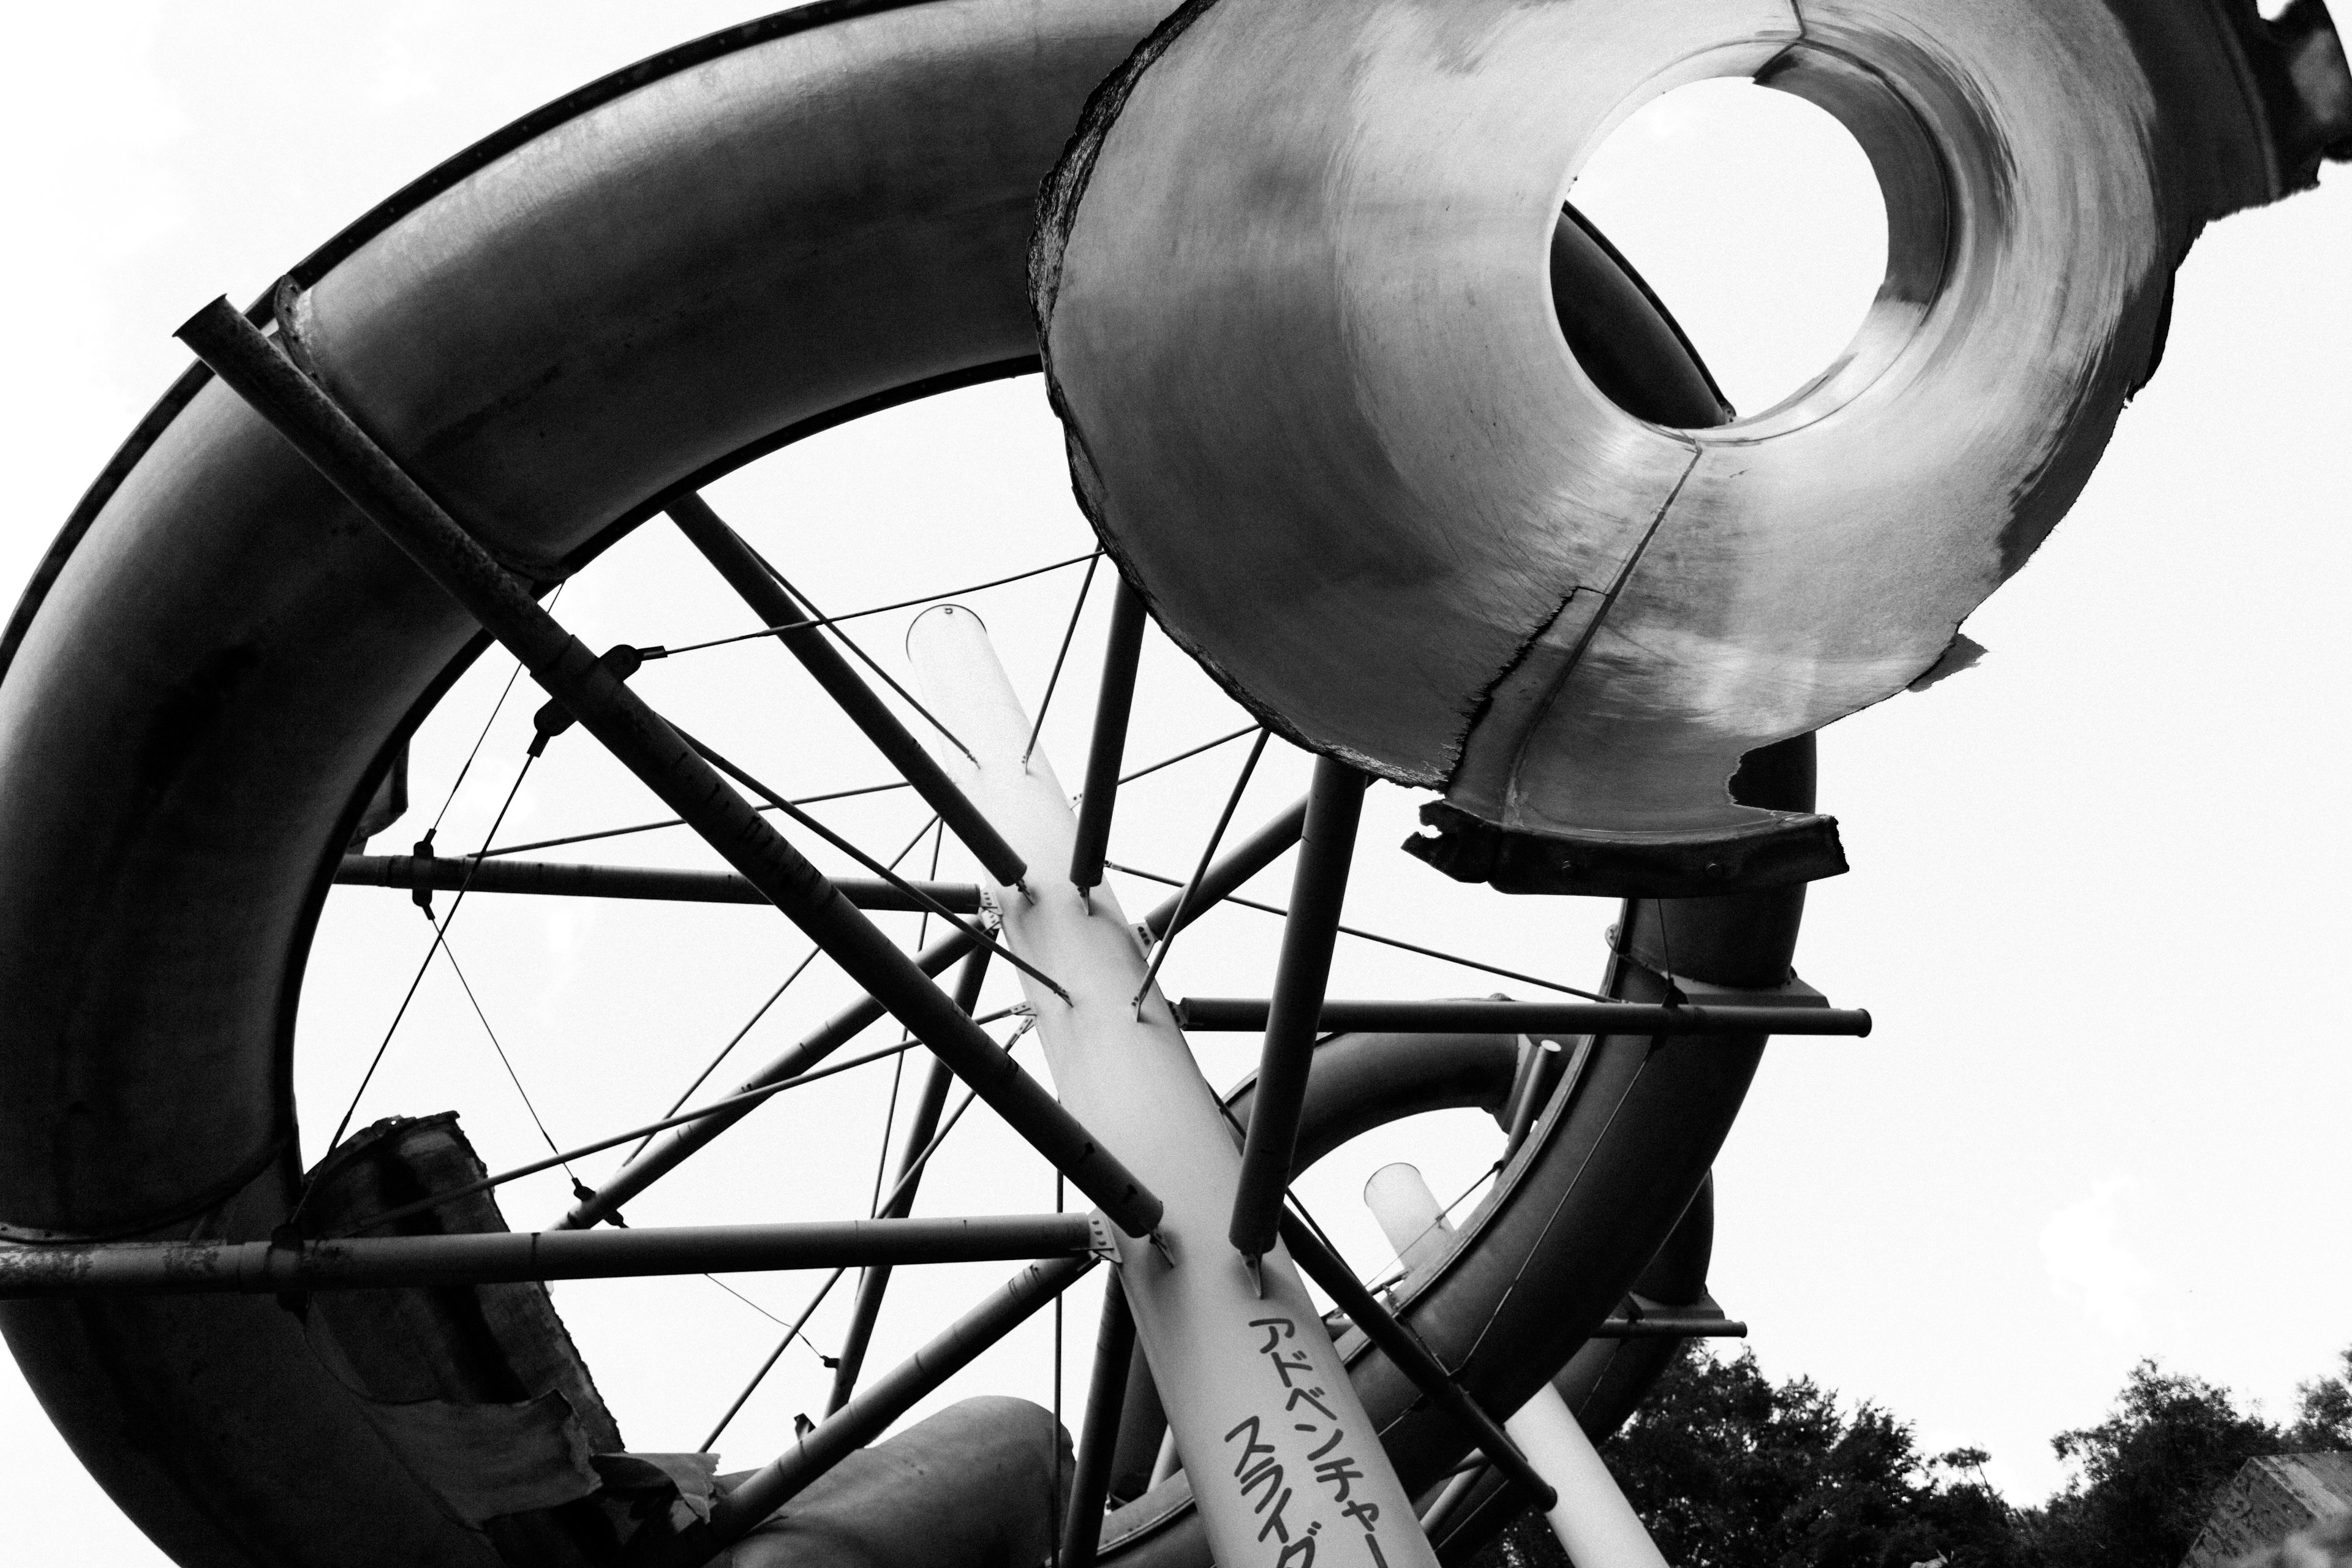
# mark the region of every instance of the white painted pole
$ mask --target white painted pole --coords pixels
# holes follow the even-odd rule
[[[1067,990],[1069,1001],[1024,975],[1055,1087],[1063,1101],[1165,1202],[1160,1237],[1171,1255],[1122,1235],[1115,1237],[1138,1330],[1219,1568],[1436,1568],[1435,1557],[1286,1250],[1264,1256],[1262,1299],[1225,1235],[1242,1162],[1220,1107],[1156,987],[1138,1015],[1131,1002],[1143,980],[1146,957],[1108,886],[1094,889],[1090,905],[1066,879],[1076,818],[1041,748],[1022,763],[1030,727],[978,618],[959,606],[939,606],[917,619],[908,643],[925,700],[973,755],[935,747],[941,764],[1029,866],[1029,892],[992,888],[1006,944]]]
[[[1662,1555],[1561,1395],[1547,1382],[1505,1425],[1507,1431],[1558,1496],[1546,1519],[1576,1568],[1668,1568]],[[1367,1182],[1363,1198],[1412,1277],[1433,1264],[1446,1251],[1454,1229],[1415,1166],[1400,1162],[1381,1168]]]

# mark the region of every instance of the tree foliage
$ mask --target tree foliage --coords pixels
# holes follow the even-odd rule
[[[2171,1568],[2191,1546],[2217,1495],[2248,1458],[2286,1451],[2285,1433],[2259,1416],[2237,1411],[2227,1391],[2192,1375],[2165,1372],[2151,1360],[2134,1366],[2110,1418],[2091,1427],[2062,1433],[2052,1440],[2056,1453],[2078,1467],[2074,1479],[2042,1509],[2039,1534],[2051,1562],[2084,1568]]]
[[[1809,1377],[1772,1384],[1748,1352],[1727,1361],[1687,1346],[1662,1375],[1637,1416],[1601,1448],[1614,1476],[1675,1568],[1906,1568],[1941,1559],[1950,1568],[2177,1568],[2220,1491],[2251,1457],[2352,1447],[2352,1349],[2343,1353],[2341,1372],[2300,1384],[2294,1419],[2281,1425],[2239,1409],[2225,1389],[2145,1361],[2132,1370],[2108,1419],[2052,1439],[2074,1479],[2040,1509],[2011,1509],[1984,1479],[1985,1452],[1967,1447],[1931,1457],[1919,1453],[1911,1426],[1866,1400],[1846,1412]],[[1567,1560],[1539,1516],[1529,1512],[1482,1555],[1476,1568],[1567,1568]]]

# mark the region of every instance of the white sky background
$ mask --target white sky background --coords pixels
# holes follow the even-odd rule
[[[2352,345],[2352,199],[2339,170],[2321,192],[2220,224],[2183,268],[2167,364],[2124,423],[2087,495],[2032,565],[1969,623],[1992,655],[1979,670],[1834,726],[1822,739],[1822,808],[1839,816],[1854,873],[1815,889],[1799,966],[1809,980],[1880,1019],[1872,1040],[1777,1045],[1720,1161],[1716,1290],[1775,1376],[1802,1373],[1916,1421],[1924,1447],[1986,1446],[1996,1481],[2030,1501],[2060,1480],[2047,1436],[2098,1418],[2132,1361],[2151,1354],[2283,1408],[2352,1336],[2341,1147],[2352,1085],[2338,988],[2348,855],[2342,791]],[[186,359],[170,331],[215,292],[244,303],[320,240],[436,161],[574,84],[750,12],[708,3],[642,5],[573,4],[47,7],[16,16],[5,146],[15,372],[4,389],[16,502],[0,535],[0,584],[21,584],[89,479]],[[1578,194],[1676,310],[1741,407],[1759,407],[1833,354],[1862,310],[1884,242],[1858,152],[1804,105],[1729,84],[1677,96],[1627,129]],[[555,1137],[573,1143],[656,1114],[804,948],[761,911],[482,899],[469,903],[453,941]],[[1029,379],[938,401],[809,442],[714,488],[712,500],[832,609],[955,585],[1087,549],[1038,383]],[[774,1327],[700,1280],[568,1286],[558,1297],[635,1447],[689,1447],[774,1339]],[[639,1221],[839,1215],[866,1202],[887,1066],[772,1108],[631,1210]],[[1396,852],[1418,798],[1385,785],[1371,794],[1350,920],[1576,983],[1597,975],[1609,907],[1459,889]],[[887,776],[775,650],[754,646],[648,668],[646,692],[798,793]],[[425,942],[404,895],[346,889],[330,901],[304,1003],[297,1079],[314,1157]],[[361,1116],[457,1108],[493,1167],[541,1148],[446,970],[436,968]],[[20,1546],[114,1565],[162,1560],[89,1481],[10,1369],[0,1376],[0,1501]],[[664,529],[650,525],[567,592],[559,612],[592,641],[682,642],[752,624]],[[1368,1271],[1386,1261],[1353,1191],[1384,1158],[1414,1157],[1448,1197],[1494,1157],[1493,1128],[1466,1113],[1406,1127],[1333,1162],[1305,1191]],[[663,815],[576,732],[531,777],[506,842]],[[1185,871],[1239,760],[1234,747],[1131,790],[1113,858]],[[1031,1209],[1051,1202],[1045,1169],[977,1110],[933,1167],[924,1213]],[[1130,757],[1150,759],[1240,724],[1230,705],[1155,635]],[[1264,992],[1276,923],[1229,910],[1186,936],[1168,971],[1171,994]],[[1067,572],[973,599],[1034,704],[1076,584]],[[417,744],[416,811],[430,816],[511,666],[492,655],[458,686]],[[879,1371],[1007,1268],[992,1265],[899,1280],[870,1365]],[[721,1446],[732,1466],[763,1459],[823,1397],[824,1376],[795,1349]],[[526,680],[441,832],[445,852],[479,842],[541,697]],[[1335,994],[1475,994],[1505,984],[1344,942]],[[1106,595],[1096,597],[1044,742],[1076,783]],[[723,1082],[771,1056],[844,994],[819,964],[743,1047]],[[950,1387],[1045,1394],[1045,1318]],[[889,795],[832,817],[869,847],[898,847],[920,816]],[[1306,764],[1277,743],[1238,821],[1253,824],[1297,795]],[[672,833],[599,845],[580,858],[711,864]],[[1066,1355],[1076,1403],[1092,1335],[1094,1282],[1073,1300]],[[509,1190],[509,1218],[537,1224],[562,1204],[554,1179]],[[1220,1085],[1244,1070],[1254,1040],[1202,1043]],[[774,1311],[798,1305],[810,1279],[737,1281]],[[864,640],[894,659],[905,617],[882,617]],[[1251,889],[1279,902],[1287,862]],[[1130,914],[1159,894],[1123,883]]]

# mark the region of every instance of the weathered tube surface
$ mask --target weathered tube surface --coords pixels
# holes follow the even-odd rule
[[[2299,88],[2266,94],[2285,51],[2245,7],[2190,0],[1708,0],[1317,4],[1309,0],[1193,0],[1097,95],[1048,193],[1033,285],[1078,495],[1164,625],[1270,724],[1391,778],[1433,787],[1486,824],[1626,848],[1806,832],[1727,796],[1741,756],[1893,695],[1938,664],[1962,620],[2030,555],[2081,490],[2126,400],[2155,369],[2177,263],[2204,223],[2310,182],[2318,153],[2305,122],[2352,116],[2342,57],[2315,6]],[[1553,319],[1553,253],[1567,191],[1608,132],[1647,100],[1691,79],[1736,74],[1812,100],[1843,121],[1867,153],[1887,200],[1889,269],[1857,337],[1814,381],[1773,408],[1715,429],[1656,423],[1612,400]]]
[[[904,399],[1034,368],[1036,339],[1024,282],[1034,197],[1091,92],[1160,18],[1160,0],[840,0],[736,27],[593,83],[451,161],[297,267],[291,305],[312,370],[382,444],[521,573],[551,585],[675,496],[798,437]],[[403,741],[483,643],[466,616],[223,386],[193,374],[173,388],[76,509],[0,640],[0,1235],[30,1245],[123,1238],[259,1240],[285,1219],[299,1173],[289,1047],[310,936],[361,809]],[[0,1327],[53,1419],[113,1499],[182,1563],[354,1568],[495,1564],[496,1553],[402,1463],[310,1347],[300,1320],[264,1298],[8,1303]],[[1607,1040],[1571,1096],[1556,1105],[1407,1319],[1481,1398],[1500,1402],[1600,1323],[1683,1212],[1744,1089],[1754,1044]],[[1672,944],[1686,973],[1742,987],[1780,984],[1798,904],[1774,895],[1678,911]],[[1415,1416],[1409,1390],[1368,1357],[1357,1378],[1408,1475],[1433,1475],[1456,1440]],[[1199,1564],[1174,1492],[1108,1528],[1105,1556]],[[2288,182],[2290,163],[2182,131],[2183,155],[2227,164],[2216,182]],[[2204,5],[2151,6],[2147,28],[2203,26]]]

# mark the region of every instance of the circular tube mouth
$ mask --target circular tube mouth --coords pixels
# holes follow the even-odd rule
[[[1760,410],[1736,414],[1706,377],[1722,411],[1713,412],[1686,388],[1660,387],[1661,372],[1631,375],[1624,366],[1652,346],[1616,341],[1632,333],[1570,319],[1570,291],[1590,284],[1593,268],[1577,258],[1573,224],[1635,283],[1696,362],[1701,356],[1633,267],[1570,206],[1553,244],[1551,272],[1556,310],[1580,373],[1623,411],[1652,424],[1688,433],[1701,443],[1756,441],[1813,423],[1851,404],[1901,368],[1911,354],[1933,351],[1955,282],[1967,273],[1960,244],[1969,232],[1968,216],[1985,211],[2001,156],[1996,138],[1948,71],[1890,39],[1857,36],[1837,43],[1795,42],[1756,68],[1753,41],[1732,42],[1653,75],[1626,94],[1572,162],[1567,183],[1631,116],[1669,92],[1702,80],[1740,79],[1802,100],[1829,113],[1853,140],[1867,159],[1885,215],[1885,264],[1875,292],[1850,340],[1821,370]]]

